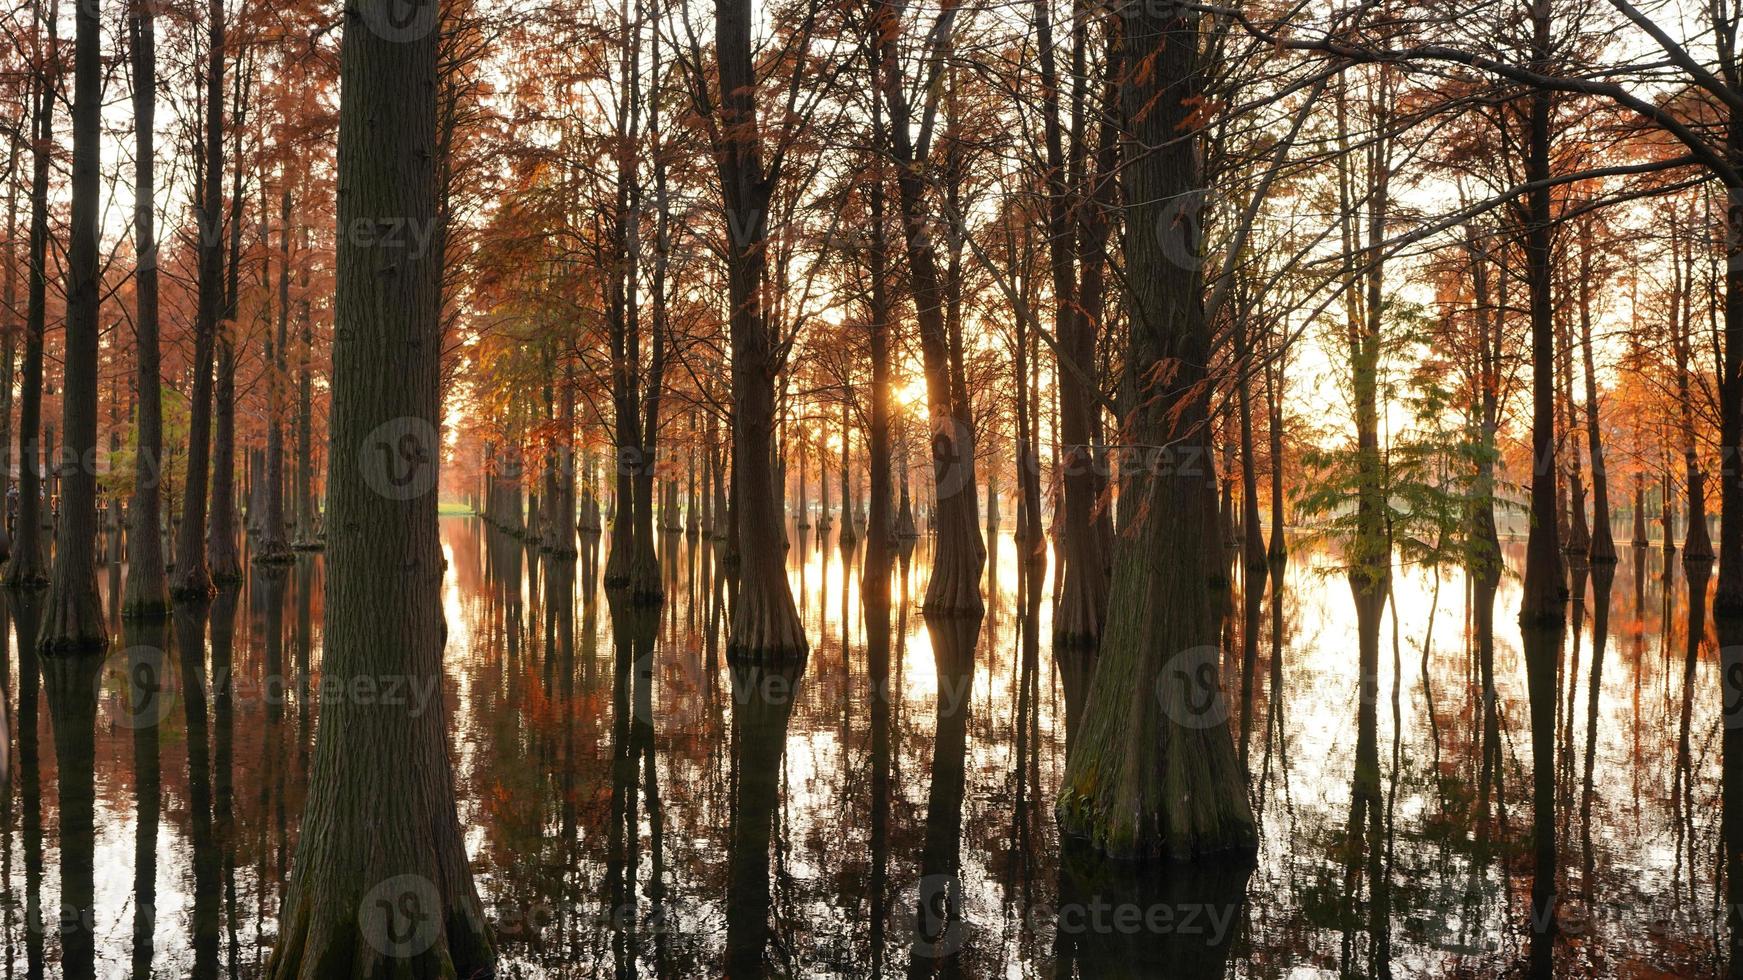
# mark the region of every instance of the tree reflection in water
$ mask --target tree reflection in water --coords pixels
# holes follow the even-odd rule
[[[986,618],[924,618],[915,593],[927,579],[931,542],[904,538],[880,571],[867,544],[848,551],[793,528],[788,560],[812,651],[802,669],[727,664],[722,634],[735,598],[719,540],[661,535],[664,604],[624,606],[602,588],[603,534],[582,533],[576,556],[552,556],[470,518],[445,518],[447,669],[442,695],[465,836],[508,976],[835,975],[1286,976],[1296,967],[1366,976],[1624,976],[1650,968],[1689,976],[1726,973],[1739,886],[1743,836],[1743,740],[1743,626],[1706,615],[1710,574],[1645,549],[1571,579],[1581,599],[1560,636],[1520,633],[1516,574],[1466,580],[1452,569],[1397,568],[1380,614],[1359,627],[1337,552],[1299,541],[1267,577],[1262,603],[1234,594],[1224,621],[1225,687],[1246,742],[1249,791],[1263,834],[1256,866],[1131,869],[1062,851],[1052,813],[1084,656],[1056,660],[1050,643],[1056,567],[1005,540],[994,545]],[[322,556],[302,553],[294,569],[252,571],[239,592],[179,609],[167,625],[111,624],[117,641],[99,674],[36,656],[33,594],[8,594],[7,686],[16,730],[14,793],[0,795],[0,935],[16,976],[252,976],[269,953],[323,701],[349,693],[322,683]],[[90,908],[63,928],[61,906]]]

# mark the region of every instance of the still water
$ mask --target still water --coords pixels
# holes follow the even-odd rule
[[[448,673],[441,692],[406,690],[396,696],[448,712],[462,825],[507,976],[909,975],[1218,977],[1495,976],[1525,973],[1530,956],[1532,747],[1513,573],[1496,601],[1494,732],[1488,739],[1467,579],[1456,570],[1400,569],[1392,587],[1371,711],[1363,710],[1352,595],[1331,547],[1298,545],[1279,589],[1267,592],[1246,643],[1239,611],[1227,616],[1224,681],[1263,833],[1257,865],[1135,876],[1061,848],[1050,810],[1066,752],[1064,689],[1048,646],[1052,574],[1031,585],[1008,537],[995,543],[984,621],[928,626],[918,611],[930,546],[922,539],[898,571],[887,663],[867,632],[859,585],[864,559],[794,530],[788,565],[813,648],[804,672],[729,671],[723,660],[725,585],[712,569],[712,546],[669,533],[660,543],[668,600],[657,612],[615,608],[597,582],[602,555],[557,564],[472,518],[444,518]],[[321,683],[321,559],[305,556],[151,632],[113,622],[115,643],[99,675],[41,662],[11,635],[5,660],[15,732],[13,790],[0,797],[0,939],[9,976],[252,977],[264,967],[293,853],[322,699],[394,696]],[[1712,976],[1721,970],[1718,650],[1703,610],[1711,588],[1655,549],[1626,554],[1610,583],[1578,573],[1575,624],[1562,647],[1555,715],[1555,806],[1560,851],[1554,972],[1560,976]],[[1377,747],[1378,782],[1357,780],[1358,742]],[[70,691],[100,684],[94,720]],[[30,628],[38,612],[13,601],[6,621]],[[113,617],[121,571],[112,566],[103,584]],[[1238,673],[1250,645],[1251,685]]]

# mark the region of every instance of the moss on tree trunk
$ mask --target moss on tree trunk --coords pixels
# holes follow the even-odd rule
[[[1127,296],[1132,318],[1127,367],[1143,395],[1131,401],[1130,438],[1150,450],[1141,465],[1132,467],[1127,491],[1136,494],[1116,545],[1108,617],[1079,732],[1074,733],[1057,809],[1062,831],[1115,858],[1183,860],[1257,847],[1255,822],[1229,730],[1228,707],[1217,671],[1221,656],[1207,569],[1221,564],[1220,545],[1197,517],[1215,513],[1205,370],[1210,343],[1202,308],[1202,279],[1193,222],[1179,220],[1179,202],[1194,200],[1200,188],[1192,142],[1180,136],[1193,125],[1196,85],[1197,17],[1181,8],[1135,5],[1124,10],[1127,57],[1143,61],[1144,71],[1129,63],[1122,92],[1137,163],[1128,168]]]

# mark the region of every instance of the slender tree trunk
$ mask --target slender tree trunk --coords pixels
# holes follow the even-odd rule
[[[218,342],[217,377],[215,388],[212,491],[207,547],[209,573],[215,585],[232,585],[241,581],[242,575],[235,528],[235,382],[236,356],[233,338],[224,335]]]
[[[1586,495],[1578,436],[1580,417],[1573,400],[1574,368],[1572,327],[1563,316],[1560,328],[1559,359],[1560,397],[1563,407],[1563,435],[1566,440],[1565,453],[1568,461],[1569,517],[1569,533],[1563,542],[1564,553],[1584,556],[1590,551],[1591,537],[1586,515]]]
[[[1588,558],[1591,562],[1609,564],[1617,561],[1608,495],[1608,475],[1605,464],[1592,341],[1591,293],[1593,272],[1591,230],[1589,223],[1581,225],[1580,261],[1578,277],[1579,293],[1580,340],[1585,381],[1587,439],[1591,463],[1594,508]]]
[[[206,598],[213,590],[206,549],[206,528],[212,412],[214,347],[223,298],[222,204],[225,29],[223,0],[208,0],[208,41],[206,77],[206,115],[200,174],[198,300],[194,332],[193,379],[189,420],[189,443],[181,522],[179,528],[171,590],[177,600]]]
[[[1058,79],[1053,48],[1050,4],[1045,0],[1034,3],[1042,91],[1056,96],[1045,100],[1044,121],[1049,192],[1047,219],[1050,268],[1054,293],[1057,374],[1064,512],[1059,573],[1063,578],[1059,603],[1054,612],[1054,638],[1056,649],[1094,649],[1107,614],[1107,560],[1094,517],[1098,494],[1096,461],[1091,450],[1091,387],[1094,376],[1094,331],[1098,328],[1078,306],[1076,230],[1072,216],[1062,132],[1057,105]]]
[[[302,296],[298,308],[300,339],[297,350],[297,395],[295,499],[296,519],[294,547],[300,550],[310,550],[318,547],[316,504],[313,491],[315,463],[313,456],[312,386],[313,326],[308,295],[308,269],[305,263],[299,270],[299,286]],[[302,249],[306,254],[308,247],[308,230],[305,226],[302,236]]]
[[[933,237],[934,216],[926,199],[925,161],[917,157],[911,134],[912,117],[903,80],[897,70],[897,39],[901,34],[901,17],[891,0],[876,0],[877,50],[884,100],[889,116],[885,137],[896,166],[896,182],[902,210],[910,285],[914,300],[926,382],[936,503],[932,521],[936,537],[933,570],[926,590],[925,607],[933,615],[954,614],[977,617],[985,613],[979,585],[987,550],[979,528],[974,433],[959,345],[954,345],[946,315],[947,292],[940,277]]]
[[[292,194],[288,175],[281,175],[280,209],[279,266],[276,339],[269,332],[267,365],[268,411],[264,478],[266,482],[264,524],[255,561],[267,563],[283,563],[292,559],[285,536],[283,424],[286,370],[285,351],[289,335],[290,282],[292,229]]]
[[[8,560],[11,552],[11,514],[12,467],[18,455],[12,422],[17,361],[16,339],[24,333],[24,325],[18,318],[17,269],[18,193],[21,182],[17,179],[21,148],[27,141],[22,134],[16,134],[9,142],[5,245],[0,257],[5,269],[0,274],[0,304],[3,308],[3,319],[0,323],[0,369],[6,382],[0,388],[0,547],[0,565]],[[27,102],[34,87],[34,82],[25,87]],[[0,616],[0,629],[5,628]]]
[[[102,74],[100,42],[100,0],[83,0],[77,5],[76,20],[71,230],[67,261],[67,304],[62,392],[63,452],[58,456],[62,494],[51,582],[40,639],[45,654],[66,654],[77,657],[107,648],[108,638],[96,579],[97,489],[95,466],[97,438],[100,275],[99,249]]]
[[[233,585],[242,581],[236,520],[237,506],[235,487],[235,396],[237,361],[236,351],[244,181],[241,133],[245,124],[244,74],[239,71],[234,79],[233,96],[235,115],[234,171],[230,207],[229,240],[222,322],[216,339],[218,346],[213,457],[212,494],[207,547],[208,569],[214,584]]]
[[[45,14],[39,0],[34,4],[33,59],[37,67],[31,81],[33,141],[27,315],[19,410],[21,452],[18,506],[13,545],[6,572],[6,585],[15,588],[41,588],[49,582],[41,531],[43,495],[41,462],[43,349],[46,320],[48,228],[48,191],[56,82],[59,76],[58,0],[50,0]],[[46,21],[47,45],[42,44],[41,31]]]
[[[1535,91],[1529,98],[1529,142],[1526,165],[1526,181],[1540,186],[1526,194],[1527,225],[1524,246],[1531,333],[1532,391],[1532,432],[1531,525],[1528,541],[1520,616],[1527,623],[1563,623],[1568,592],[1562,572],[1557,511],[1559,465],[1556,456],[1555,421],[1555,354],[1551,262],[1550,123],[1551,95],[1546,91]],[[1550,15],[1545,0],[1534,0],[1532,10],[1534,33],[1533,55],[1548,71]]]
[[[141,619],[162,619],[169,613],[161,533],[162,517],[160,482],[164,464],[158,297],[158,248],[155,232],[155,101],[156,75],[155,18],[152,4],[137,4],[130,10],[129,25],[133,67],[136,152],[135,234],[138,263],[134,283],[137,311],[135,330],[137,409],[137,438],[134,479],[135,484],[124,615]]]
[[[839,545],[844,550],[851,550],[857,546],[857,536],[852,513],[853,495],[850,468],[851,452],[851,429],[849,423],[850,409],[845,400],[842,406],[841,427],[840,431],[842,444],[840,463],[841,509],[841,524],[839,532]]]
[[[467,977],[493,975],[495,957],[459,826],[440,692],[445,631],[440,602],[443,562],[437,523],[440,404],[441,270],[438,257],[386,242],[369,244],[341,235],[337,253],[326,604],[324,678],[348,685],[360,678],[400,677],[409,690],[433,692],[434,700],[395,705],[336,699],[322,707],[295,869],[280,918],[282,929],[265,974],[275,980],[308,980],[336,976]],[[437,35],[385,36],[370,28],[392,16],[389,0],[358,0],[346,20],[342,44],[338,167],[340,228],[395,219],[427,224],[435,220]]]

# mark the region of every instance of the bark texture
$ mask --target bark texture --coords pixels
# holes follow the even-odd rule
[[[131,10],[129,25],[133,69],[136,142],[135,235],[138,258],[134,281],[137,309],[135,329],[137,413],[137,437],[131,531],[128,540],[128,571],[122,614],[136,619],[162,619],[169,611],[163,552],[160,481],[163,456],[158,291],[158,251],[155,233],[155,90],[156,84],[155,15],[151,4],[138,4]]]
[[[99,651],[107,647],[108,639],[96,580],[97,484],[94,466],[97,444],[99,306],[100,118],[102,97],[99,0],[85,0],[77,5],[76,22],[71,233],[67,261],[67,311],[63,360],[62,409],[64,440],[58,466],[62,493],[52,576],[40,641],[45,652]]]
[[[1227,704],[1217,674],[1220,653],[1207,568],[1216,558],[1214,537],[1175,515],[1207,513],[1215,506],[1202,466],[1182,466],[1172,456],[1133,474],[1134,516],[1116,543],[1109,618],[1078,734],[1074,732],[1057,810],[1062,832],[1114,857],[1192,859],[1223,851],[1251,852],[1257,845],[1256,827],[1229,729]],[[1131,143],[1125,189],[1132,204],[1125,247],[1131,316],[1129,366],[1150,390],[1136,404],[1128,427],[1137,443],[1209,459],[1207,362],[1210,335],[1202,310],[1202,276],[1198,264],[1169,259],[1194,254],[1190,223],[1170,220],[1168,204],[1198,192],[1201,185],[1189,132],[1199,84],[1196,67],[1197,17],[1179,8],[1128,7],[1123,15],[1126,44],[1122,95]]]
[[[339,242],[328,497],[325,675],[348,685],[360,678],[399,679],[407,689],[441,689],[445,626],[439,599],[443,565],[437,524],[440,322],[440,260],[401,243],[345,236]],[[280,918],[282,930],[266,972],[274,980],[362,977],[450,978],[492,976],[495,957],[458,824],[441,697],[419,712],[415,699],[338,699],[322,707],[294,874]],[[391,39],[376,29],[393,15],[390,0],[360,0],[347,7],[342,46],[339,150],[340,228],[407,220],[422,228],[435,219],[437,40],[432,28],[420,37]]]
[[[762,298],[769,208],[774,184],[764,168],[755,101],[756,79],[751,53],[751,5],[749,0],[718,0],[716,14],[720,112],[715,146],[726,209],[730,332],[732,345],[733,443],[733,519],[738,526],[739,590],[729,632],[729,652],[736,656],[772,662],[803,659],[808,647],[788,583],[783,549],[782,494],[773,473],[774,385],[782,356]]]
[[[198,222],[198,303],[194,326],[193,376],[182,514],[177,538],[171,593],[178,601],[208,597],[213,589],[206,551],[206,524],[209,482],[212,382],[215,338],[223,299],[222,204],[225,19],[223,0],[208,0],[208,41],[206,75],[206,111]]]

